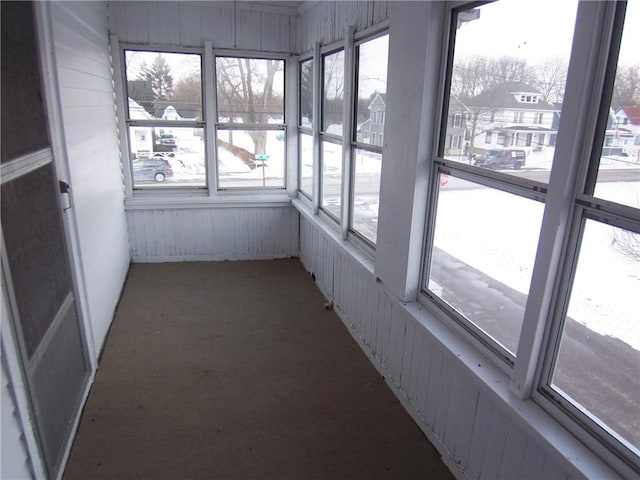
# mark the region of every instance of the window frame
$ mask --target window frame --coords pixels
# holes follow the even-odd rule
[[[315,138],[318,131],[317,119],[318,115],[316,114],[317,108],[316,102],[317,84],[316,78],[318,74],[314,52],[312,52],[299,56],[297,60],[297,72],[298,77],[297,88],[297,128],[299,140],[298,143],[298,154],[299,158],[298,165],[298,193],[312,203],[314,198],[314,193],[317,189],[315,179],[315,166],[317,159],[315,152]],[[303,63],[311,62],[312,72],[311,99],[312,116],[311,123],[311,127],[302,125],[302,69]],[[311,192],[304,191],[302,187],[303,183],[302,178],[302,153],[303,143],[301,139],[303,134],[311,137],[312,143],[312,156],[313,154],[312,167]]]
[[[556,352],[561,338],[569,291],[579,256],[580,242],[585,222],[590,219],[640,233],[640,217],[637,209],[593,196],[617,63],[624,16],[624,4],[617,2],[579,2],[572,45],[587,45],[591,47],[572,49],[565,99],[567,111],[563,109],[555,157],[567,157],[567,162],[554,162],[547,183],[517,180],[499,172],[484,172],[443,158],[446,145],[447,117],[454,50],[456,12],[480,6],[486,2],[459,2],[446,8],[449,22],[444,34],[444,45],[448,45],[448,55],[444,55],[438,97],[442,107],[438,112],[438,142],[434,146],[429,184],[421,279],[418,301],[453,329],[465,337],[500,370],[511,379],[511,392],[520,400],[531,399],[620,473],[632,476],[640,471],[639,457],[550,386]],[[545,209],[531,282],[516,356],[510,361],[487,337],[468,328],[472,321],[459,322],[456,311],[428,289],[429,274],[436,218],[439,173],[457,176],[513,193],[515,188],[544,202]]]
[[[271,193],[286,192],[289,187],[288,182],[288,170],[287,109],[288,94],[287,89],[288,64],[290,57],[284,54],[243,50],[213,49],[212,54],[212,63],[214,83],[212,88],[215,101],[215,108],[212,114],[212,122],[214,127],[212,140],[213,144],[211,148],[214,152],[212,160],[214,164],[214,183],[216,193],[222,195],[235,194],[262,193],[267,194]],[[272,124],[268,123],[248,124],[233,122],[220,122],[217,94],[218,83],[217,78],[217,57],[226,58],[241,58],[257,60],[277,60],[282,61],[283,89],[282,122]],[[247,131],[249,130],[263,131],[281,131],[284,136],[283,181],[282,187],[262,187],[258,186],[246,187],[220,187],[220,181],[218,163],[219,158],[217,140],[219,131]]]
[[[356,149],[380,155],[383,162],[384,156],[383,152],[384,130],[378,134],[381,145],[357,141],[357,109],[358,97],[359,51],[359,47],[369,42],[385,36],[390,37],[389,27],[383,24],[374,29],[367,30],[354,35],[352,56],[354,60],[351,74],[352,80],[352,98],[350,114],[352,127],[349,136],[349,156],[350,182],[348,198],[349,207],[346,236],[355,243],[371,257],[375,256],[376,244],[353,227],[356,174],[355,167]],[[385,126],[385,111],[380,112],[374,112],[380,121],[376,124]]]
[[[116,90],[121,93],[118,111],[122,119],[119,123],[122,138],[121,150],[123,162],[123,174],[126,197],[143,197],[151,195],[167,195],[187,193],[204,195],[210,189],[209,178],[209,144],[207,136],[208,125],[207,90],[205,83],[205,72],[207,65],[207,54],[204,48],[178,47],[172,47],[153,45],[142,45],[126,43],[119,43],[116,38],[112,36],[111,43],[112,47],[117,46],[119,62],[114,62],[114,75],[121,85]],[[174,121],[157,119],[141,120],[134,120],[130,119],[126,58],[127,51],[138,52],[149,52],[165,54],[187,54],[200,56],[201,101],[202,115],[202,121],[189,120]],[[131,141],[130,134],[131,128],[136,126],[155,128],[202,128],[204,137],[204,158],[205,176],[204,185],[185,186],[159,185],[153,184],[141,186],[135,186],[133,172],[133,159],[131,155]]]

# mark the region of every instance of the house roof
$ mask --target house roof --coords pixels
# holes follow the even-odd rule
[[[522,94],[536,94],[540,95],[541,93],[532,87],[522,82],[507,82],[472,98],[467,101],[466,105],[470,107],[484,107],[492,109],[504,109],[544,111],[553,111],[558,110],[551,104],[542,100],[537,103],[521,103],[516,100],[515,95]]]
[[[640,107],[625,106],[620,108],[616,113],[623,111],[626,116],[629,120],[631,124],[636,125],[640,125]]]
[[[128,97],[129,109],[129,118],[133,120],[152,119],[151,115],[138,103],[130,97]]]

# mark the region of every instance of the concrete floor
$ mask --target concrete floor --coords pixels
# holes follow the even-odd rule
[[[334,312],[324,309],[325,300],[298,260],[242,262],[138,264],[132,266],[83,416],[64,479],[191,478],[222,479],[453,479],[435,451],[366,358]]]

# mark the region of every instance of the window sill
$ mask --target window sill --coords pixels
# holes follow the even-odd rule
[[[291,201],[292,204],[299,212],[303,216],[317,227],[322,230],[325,235],[333,240],[336,245],[340,248],[342,252],[348,255],[358,263],[362,269],[366,271],[373,276],[375,276],[375,263],[373,259],[353,244],[351,241],[342,239],[340,232],[331,225],[328,220],[323,219],[320,214],[316,215],[313,212],[309,202],[300,198],[293,198]]]
[[[182,194],[165,194],[158,192],[154,192],[125,199],[125,210],[181,209],[224,208],[230,208],[283,207],[291,204],[291,198],[285,190],[280,193],[258,193],[254,194],[240,193],[229,195],[208,196],[204,193]]]

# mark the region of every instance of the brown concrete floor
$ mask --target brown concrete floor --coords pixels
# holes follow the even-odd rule
[[[247,262],[140,264],[132,265],[70,456],[64,479],[79,479],[441,479],[453,478],[435,451],[366,358],[334,312],[323,309],[325,300],[297,259]]]

